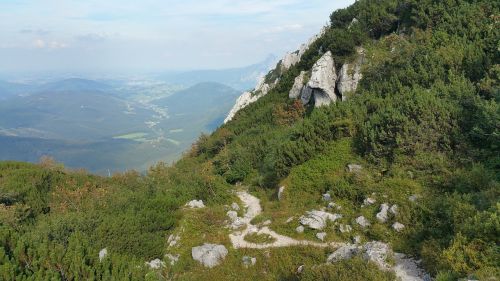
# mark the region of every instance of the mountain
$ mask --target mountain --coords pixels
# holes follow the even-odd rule
[[[253,87],[257,81],[269,71],[275,63],[276,57],[270,54],[266,59],[259,63],[244,67],[218,70],[200,70],[178,73],[165,74],[160,77],[168,82],[190,86],[200,83],[207,82],[214,82],[227,85],[233,88],[241,91],[245,91]]]
[[[498,48],[500,7],[496,1],[468,1],[358,0],[350,7],[332,12],[329,25],[298,50],[287,54],[255,89],[242,95],[237,108],[224,125],[209,135],[202,135],[175,165],[156,164],[144,174],[129,172],[106,178],[66,169],[49,158],[38,163],[0,162],[0,277],[6,280],[52,279],[63,280],[333,280],[409,281],[496,280],[500,274],[499,228],[500,198],[500,105],[500,59]]]
[[[44,92],[110,92],[113,88],[109,85],[97,81],[78,78],[69,78],[71,79],[66,79],[53,82],[47,83],[41,86],[37,91]]]
[[[4,100],[14,96],[26,94],[30,92],[31,88],[29,85],[14,83],[3,81],[0,80],[0,100]]]

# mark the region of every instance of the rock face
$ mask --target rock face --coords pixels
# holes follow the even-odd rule
[[[310,102],[312,97],[314,99],[314,103],[317,108],[324,105],[328,105],[332,102],[336,102],[337,98],[335,91],[337,76],[332,54],[329,50],[315,63],[312,69],[311,78],[302,92],[302,101],[305,105]]]
[[[226,123],[233,119],[236,113],[250,104],[256,101],[263,96],[264,96],[277,84],[277,80],[270,84],[265,83],[265,77],[263,77],[254,90],[250,92],[246,92],[241,95],[237,100],[235,104],[224,121]],[[314,36],[306,43],[300,46],[299,50],[291,53],[287,53],[281,61],[278,64],[275,70],[279,67],[280,72],[282,73],[286,71],[291,67],[300,61],[302,56],[309,48],[313,43],[325,33],[328,28],[328,25],[322,29],[320,33]]]
[[[363,48],[358,48],[357,51],[358,55],[356,61],[352,64],[347,63],[343,65],[340,71],[338,83],[337,88],[342,98],[342,100],[346,100],[348,94],[354,92],[357,88],[359,83],[362,78],[361,67],[364,61],[365,52]]]
[[[307,72],[303,71],[301,71],[301,73],[295,79],[294,84],[292,88],[289,93],[289,98],[291,99],[295,99],[299,98],[304,87],[305,81],[305,76]]]
[[[99,252],[99,261],[101,261],[106,257],[108,253],[107,248],[103,248],[105,249],[101,249]]]
[[[389,205],[385,203],[380,206],[380,210],[379,213],[376,214],[376,217],[379,222],[384,223],[388,220],[388,215]]]
[[[325,228],[327,224],[328,221],[334,222],[336,220],[342,218],[342,215],[338,214],[332,214],[327,212],[314,210],[306,213],[306,215],[301,217],[300,219],[300,223],[305,226],[307,226],[312,229],[321,230]]]
[[[228,253],[228,251],[224,245],[220,245],[212,244],[205,243],[204,245],[192,248],[192,259],[199,261],[203,265],[208,268],[212,268],[220,264],[221,261],[225,258]]]
[[[202,200],[193,200],[189,202],[185,205],[188,207],[193,208],[204,208],[205,206]]]

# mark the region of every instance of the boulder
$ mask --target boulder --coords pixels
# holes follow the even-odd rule
[[[300,97],[301,93],[305,83],[305,76],[307,72],[303,71],[301,71],[301,72],[295,79],[294,84],[292,88],[289,93],[289,98],[292,99],[296,99]]]
[[[355,173],[361,172],[362,170],[362,166],[358,164],[350,164],[346,166],[348,167],[347,168],[348,172]]]
[[[319,240],[324,241],[325,237],[326,239],[327,233],[323,232],[319,232],[321,233],[317,233],[316,236]]]
[[[363,258],[373,262],[379,266],[379,268],[386,269],[391,268],[387,262],[387,258],[392,255],[392,251],[388,244],[376,241],[366,243],[363,247]]]
[[[356,218],[356,223],[358,223],[361,227],[366,228],[364,227],[369,227],[371,225],[369,221],[363,216],[359,216],[361,217]]]
[[[204,267],[212,268],[220,264],[221,261],[225,258],[228,253],[228,251],[224,245],[220,245],[212,244],[205,243],[204,245],[192,248],[192,258],[197,261],[201,263]]]
[[[144,263],[152,269],[160,269],[161,267],[165,267],[165,263],[159,259],[155,259],[149,262],[146,262]]]
[[[398,222],[395,222],[392,226],[393,229],[398,232],[402,231],[405,227],[406,226]]]
[[[312,97],[314,98],[314,102],[316,107],[327,105],[338,100],[335,92],[337,77],[332,53],[329,51],[323,55],[313,66],[310,80],[304,88],[302,92],[302,102],[305,104],[309,103]]]
[[[205,206],[202,200],[193,200],[189,202],[185,205],[188,207],[193,208],[204,208]]]
[[[104,248],[100,250],[98,255],[100,263],[108,254],[107,248]]]
[[[245,256],[242,258],[242,262],[245,267],[247,267],[247,268],[256,264],[256,259],[255,257]]]
[[[379,222],[384,223],[388,220],[388,214],[389,206],[387,203],[383,203],[380,207],[380,211],[376,214],[376,217]]]
[[[327,212],[321,211],[314,210],[306,212],[306,215],[301,217],[300,219],[300,223],[305,226],[307,226],[312,229],[321,230],[325,228],[328,221],[334,222],[336,220],[342,218],[342,215],[338,214],[332,214]]]
[[[281,186],[280,188],[279,186],[278,195],[278,199],[280,202],[283,198],[283,195],[285,190],[285,186]]]
[[[347,244],[347,245],[342,246],[339,248],[334,252],[328,256],[327,261],[328,262],[332,263],[340,261],[345,259],[349,259],[358,254],[359,252],[359,247],[355,245],[351,244]]]

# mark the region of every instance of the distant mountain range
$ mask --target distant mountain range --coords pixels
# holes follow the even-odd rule
[[[209,132],[219,126],[241,92],[228,86],[213,82],[198,83],[188,88],[173,93],[165,93],[163,99],[161,93],[153,92],[149,100],[146,94],[134,85],[130,87],[127,81],[110,84],[104,82],[75,78],[71,78],[39,85],[27,85],[5,82],[0,83],[0,96],[3,100],[0,105],[0,160],[18,160],[35,162],[43,155],[49,155],[71,167],[88,169],[93,172],[104,173],[129,169],[143,170],[158,161],[170,162],[176,160],[202,132]]]
[[[177,83],[190,86],[203,82],[214,82],[221,83],[241,91],[246,91],[254,88],[259,79],[269,72],[269,70],[274,67],[277,61],[277,57],[273,55],[269,55],[266,59],[261,62],[246,67],[216,70],[200,70],[169,74],[163,74],[158,77],[163,80],[172,83]]]

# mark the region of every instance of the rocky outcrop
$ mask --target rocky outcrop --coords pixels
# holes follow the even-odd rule
[[[321,230],[325,228],[327,224],[328,221],[334,222],[338,219],[342,218],[342,215],[338,214],[333,214],[326,212],[322,211],[312,210],[313,211],[308,211],[304,217],[303,215],[300,219],[300,223],[305,226],[307,226],[312,229]]]
[[[224,121],[226,123],[233,119],[236,113],[250,104],[255,102],[260,98],[264,96],[276,85],[280,78],[271,83],[266,83],[266,78],[268,77],[263,77],[254,90],[250,92],[246,92],[241,95],[237,100],[235,104]],[[287,53],[282,60],[281,59],[275,69],[270,72],[278,71],[282,74],[290,68],[299,62],[303,55],[315,41],[321,37],[325,33],[328,28],[328,25],[322,29],[320,33],[314,36],[306,43],[300,46],[299,50],[291,53]]]
[[[361,79],[362,79],[361,67],[364,62],[365,52],[363,48],[357,48],[357,56],[356,60],[352,63],[345,63],[341,68],[337,85],[338,92],[340,93],[342,100],[346,100],[349,93],[355,92]]]
[[[228,251],[224,245],[220,245],[212,244],[205,243],[204,245],[192,248],[192,258],[200,262],[204,267],[212,268],[220,264],[221,261],[225,258],[228,253]]]
[[[310,103],[313,98],[316,107],[327,105],[338,100],[335,91],[337,76],[332,54],[329,50],[315,63],[312,69],[311,78],[303,90],[301,99],[304,104]]]
[[[301,94],[304,87],[306,75],[307,72],[303,71],[295,78],[294,84],[292,88],[289,93],[289,98],[294,99],[295,99],[299,98]]]

